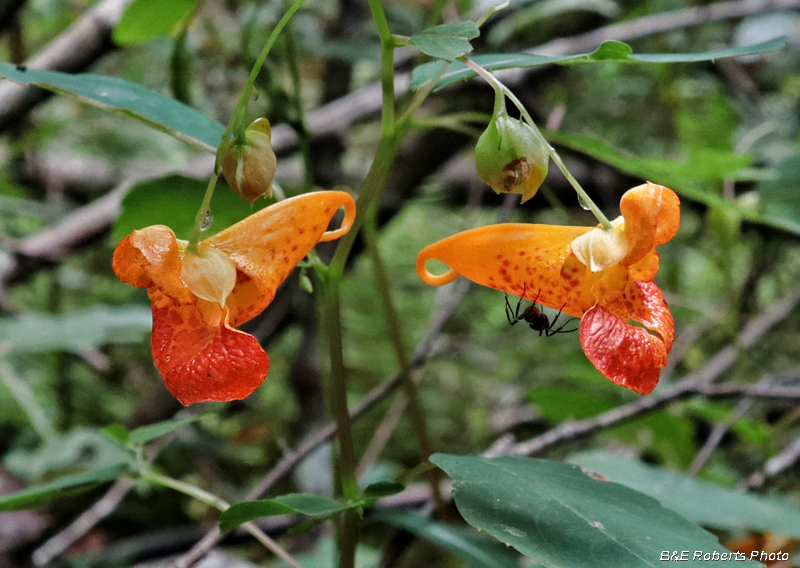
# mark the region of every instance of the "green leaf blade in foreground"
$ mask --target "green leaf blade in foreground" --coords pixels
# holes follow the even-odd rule
[[[0,496],[0,512],[11,511],[32,508],[49,502],[57,498],[77,494],[90,490],[98,485],[112,481],[131,470],[125,465],[116,465],[81,474],[63,476],[49,483],[31,487],[21,491]]]
[[[198,414],[193,416],[163,421],[137,428],[130,432],[128,440],[131,443],[136,445],[143,444],[173,431],[198,420],[202,416]]]
[[[298,513],[310,516],[329,516],[353,508],[359,505],[343,504],[331,498],[307,493],[295,493],[264,500],[243,502],[234,504],[220,515],[218,523],[222,531],[230,530],[242,524],[262,517]]]
[[[516,457],[488,458],[435,454],[430,459],[455,480],[455,498],[459,511],[468,523],[516,549],[548,568],[617,568],[662,566],[661,553],[668,550],[731,553],[722,547],[714,536],[674,512],[664,508],[654,499],[618,484],[595,479],[583,473],[575,466],[551,461]],[[716,567],[718,562],[699,560],[693,561],[693,566]],[[746,567],[761,566],[756,562],[745,561],[736,565]]]
[[[633,53],[630,47],[622,42],[611,41],[605,42],[595,50],[591,52],[567,55],[546,56],[524,53],[498,54],[481,54],[470,58],[490,71],[514,68],[527,68],[547,64],[587,64],[613,62],[636,63],[680,63],[710,61],[727,57],[738,57],[765,53],[777,50],[785,45],[787,37],[780,37],[762,43],[746,46],[695,53],[639,54]],[[460,81],[475,77],[476,73],[461,63],[455,61],[438,82],[435,90],[439,90]],[[439,67],[438,62],[429,62],[415,68],[412,74],[411,89],[418,89],[435,75]]]
[[[772,532],[791,537],[800,537],[800,510],[791,508],[776,500],[742,492],[645,464],[633,458],[615,457],[601,450],[572,456],[568,461],[657,499],[666,507],[698,524],[716,529],[756,531],[767,533]]]
[[[113,41],[117,44],[123,46],[138,45],[160,37],[168,37],[176,26],[191,13],[197,4],[197,0],[171,0],[167,2],[160,0],[134,0],[126,9],[113,31]]]
[[[61,314],[29,313],[12,317],[0,318],[0,341],[13,352],[38,353],[52,351],[77,351],[109,344],[136,343],[142,341],[153,326],[149,307],[129,305],[116,307],[99,306]]]
[[[431,57],[451,61],[473,50],[469,40],[479,36],[480,32],[473,21],[465,21],[451,24],[438,25],[425,29],[422,33],[411,36],[410,41],[421,51]]]
[[[498,543],[463,527],[446,525],[422,515],[405,511],[395,510],[386,510],[369,516],[369,520],[383,522],[405,530],[429,542],[453,553],[460,557],[473,568],[520,568],[519,557]]]
[[[140,121],[155,129],[168,134],[184,142],[208,151],[215,151],[225,130],[224,126],[183,103],[137,84],[119,78],[90,74],[71,74],[52,71],[30,69],[20,70],[10,63],[0,63],[0,76],[21,84],[37,86],[61,94],[71,95],[93,106],[125,115]]]

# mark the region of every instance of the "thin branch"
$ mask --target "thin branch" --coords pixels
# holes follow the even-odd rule
[[[796,463],[800,457],[800,437],[798,437],[788,446],[776,456],[768,460],[761,469],[750,476],[738,486],[742,489],[752,489],[761,487],[770,478],[784,471]]]
[[[50,538],[33,553],[32,558],[34,565],[38,567],[45,567],[54,559],[87,533],[99,522],[113,512],[128,493],[135,483],[132,477],[120,477],[101,498],[79,516],[68,526]]]
[[[737,405],[725,420],[715,425],[705,442],[703,446],[696,455],[686,472],[688,476],[696,476],[702,469],[708,461],[726,434],[735,423],[751,409],[755,401],[754,397],[748,397],[739,401]]]

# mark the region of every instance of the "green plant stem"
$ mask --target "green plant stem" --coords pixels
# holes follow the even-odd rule
[[[201,206],[197,213],[194,225],[190,236],[189,243],[187,247],[187,251],[196,253],[203,225],[207,215],[210,210],[210,204],[218,178],[218,175],[215,171],[212,175],[207,186]]]
[[[494,77],[491,73],[475,62],[462,56],[459,60],[469,67],[490,84],[498,96],[508,97],[517,107],[525,120],[531,127],[538,138],[547,146],[550,157],[561,171],[577,193],[582,206],[586,206],[606,230],[612,230],[612,226],[607,218],[593,201],[566,167],[556,151],[542,135],[527,110],[511,90]]]
[[[231,507],[229,503],[215,495],[196,486],[155,472],[150,469],[143,469],[140,473],[141,477],[153,484],[169,488],[189,496],[220,511],[224,511]],[[293,568],[303,568],[292,556],[253,523],[245,523],[241,526],[246,530],[257,540],[269,550],[289,564]]]
[[[377,214],[377,206],[374,205],[368,213],[364,226],[364,235],[367,251],[371,261],[376,284],[381,298],[384,315],[405,391],[409,404],[413,423],[418,437],[423,460],[427,461],[433,452],[429,437],[425,415],[421,402],[419,391],[412,375],[411,366],[403,336],[401,320],[392,295],[390,280],[378,247]],[[426,472],[436,510],[440,518],[444,516],[445,506],[439,487],[440,481],[439,468],[433,468]]]
[[[221,138],[217,153],[214,171],[209,182],[203,201],[195,219],[195,223],[189,240],[188,251],[196,251],[203,222],[207,213],[210,209],[210,204],[216,184],[220,165],[220,150],[234,132],[240,145],[244,144],[245,118],[250,95],[256,79],[270,51],[280,34],[291,18],[303,5],[308,0],[295,0],[287,10],[270,34],[252,69],[238,102],[234,110],[224,133]]]
[[[369,4],[378,33],[381,45],[381,73],[382,95],[382,133],[383,137],[393,136],[395,129],[394,82],[394,52],[395,42],[380,0],[369,0]]]

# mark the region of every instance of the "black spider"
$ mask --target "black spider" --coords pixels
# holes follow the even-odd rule
[[[562,305],[552,322],[547,315],[542,312],[536,305],[541,289],[531,304],[520,314],[523,298],[525,294],[525,286],[523,290],[515,309],[512,309],[509,302],[507,292],[505,295],[506,313],[509,324],[514,325],[521,321],[525,321],[532,330],[539,331],[540,336],[543,334],[548,337],[560,333],[568,333],[577,331],[578,327],[566,330],[563,328],[570,323],[571,319],[560,326],[556,328],[556,324],[562,313],[563,308],[566,304]]]

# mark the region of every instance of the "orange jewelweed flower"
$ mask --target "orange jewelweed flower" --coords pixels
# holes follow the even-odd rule
[[[269,368],[269,358],[254,337],[235,328],[262,312],[272,300],[278,287],[294,268],[318,242],[337,239],[348,232],[355,218],[355,203],[349,194],[337,191],[321,191],[283,200],[256,213],[200,243],[196,253],[187,253],[187,241],[178,241],[169,227],[157,225],[134,231],[117,245],[113,258],[113,268],[119,280],[137,287],[147,288],[152,305],[153,324],[151,347],[154,361],[169,391],[184,405],[207,401],[227,401],[241,399],[252,393],[265,379]],[[327,231],[328,223],[341,207],[346,209],[340,229]]]
[[[462,232],[428,246],[419,253],[416,264],[417,273],[424,282],[439,286],[450,282],[460,275],[479,284],[527,298],[571,316],[580,318],[580,341],[585,354],[597,369],[611,381],[641,394],[649,394],[655,387],[674,340],[674,322],[661,292],[653,282],[659,267],[659,257],[654,247],[669,241],[677,232],[680,221],[680,200],[672,190],[649,182],[625,192],[620,203],[621,217],[612,222],[614,229],[609,232],[601,228],[509,223],[482,227]],[[439,260],[450,268],[445,274],[435,275],[426,270],[428,260]]]

